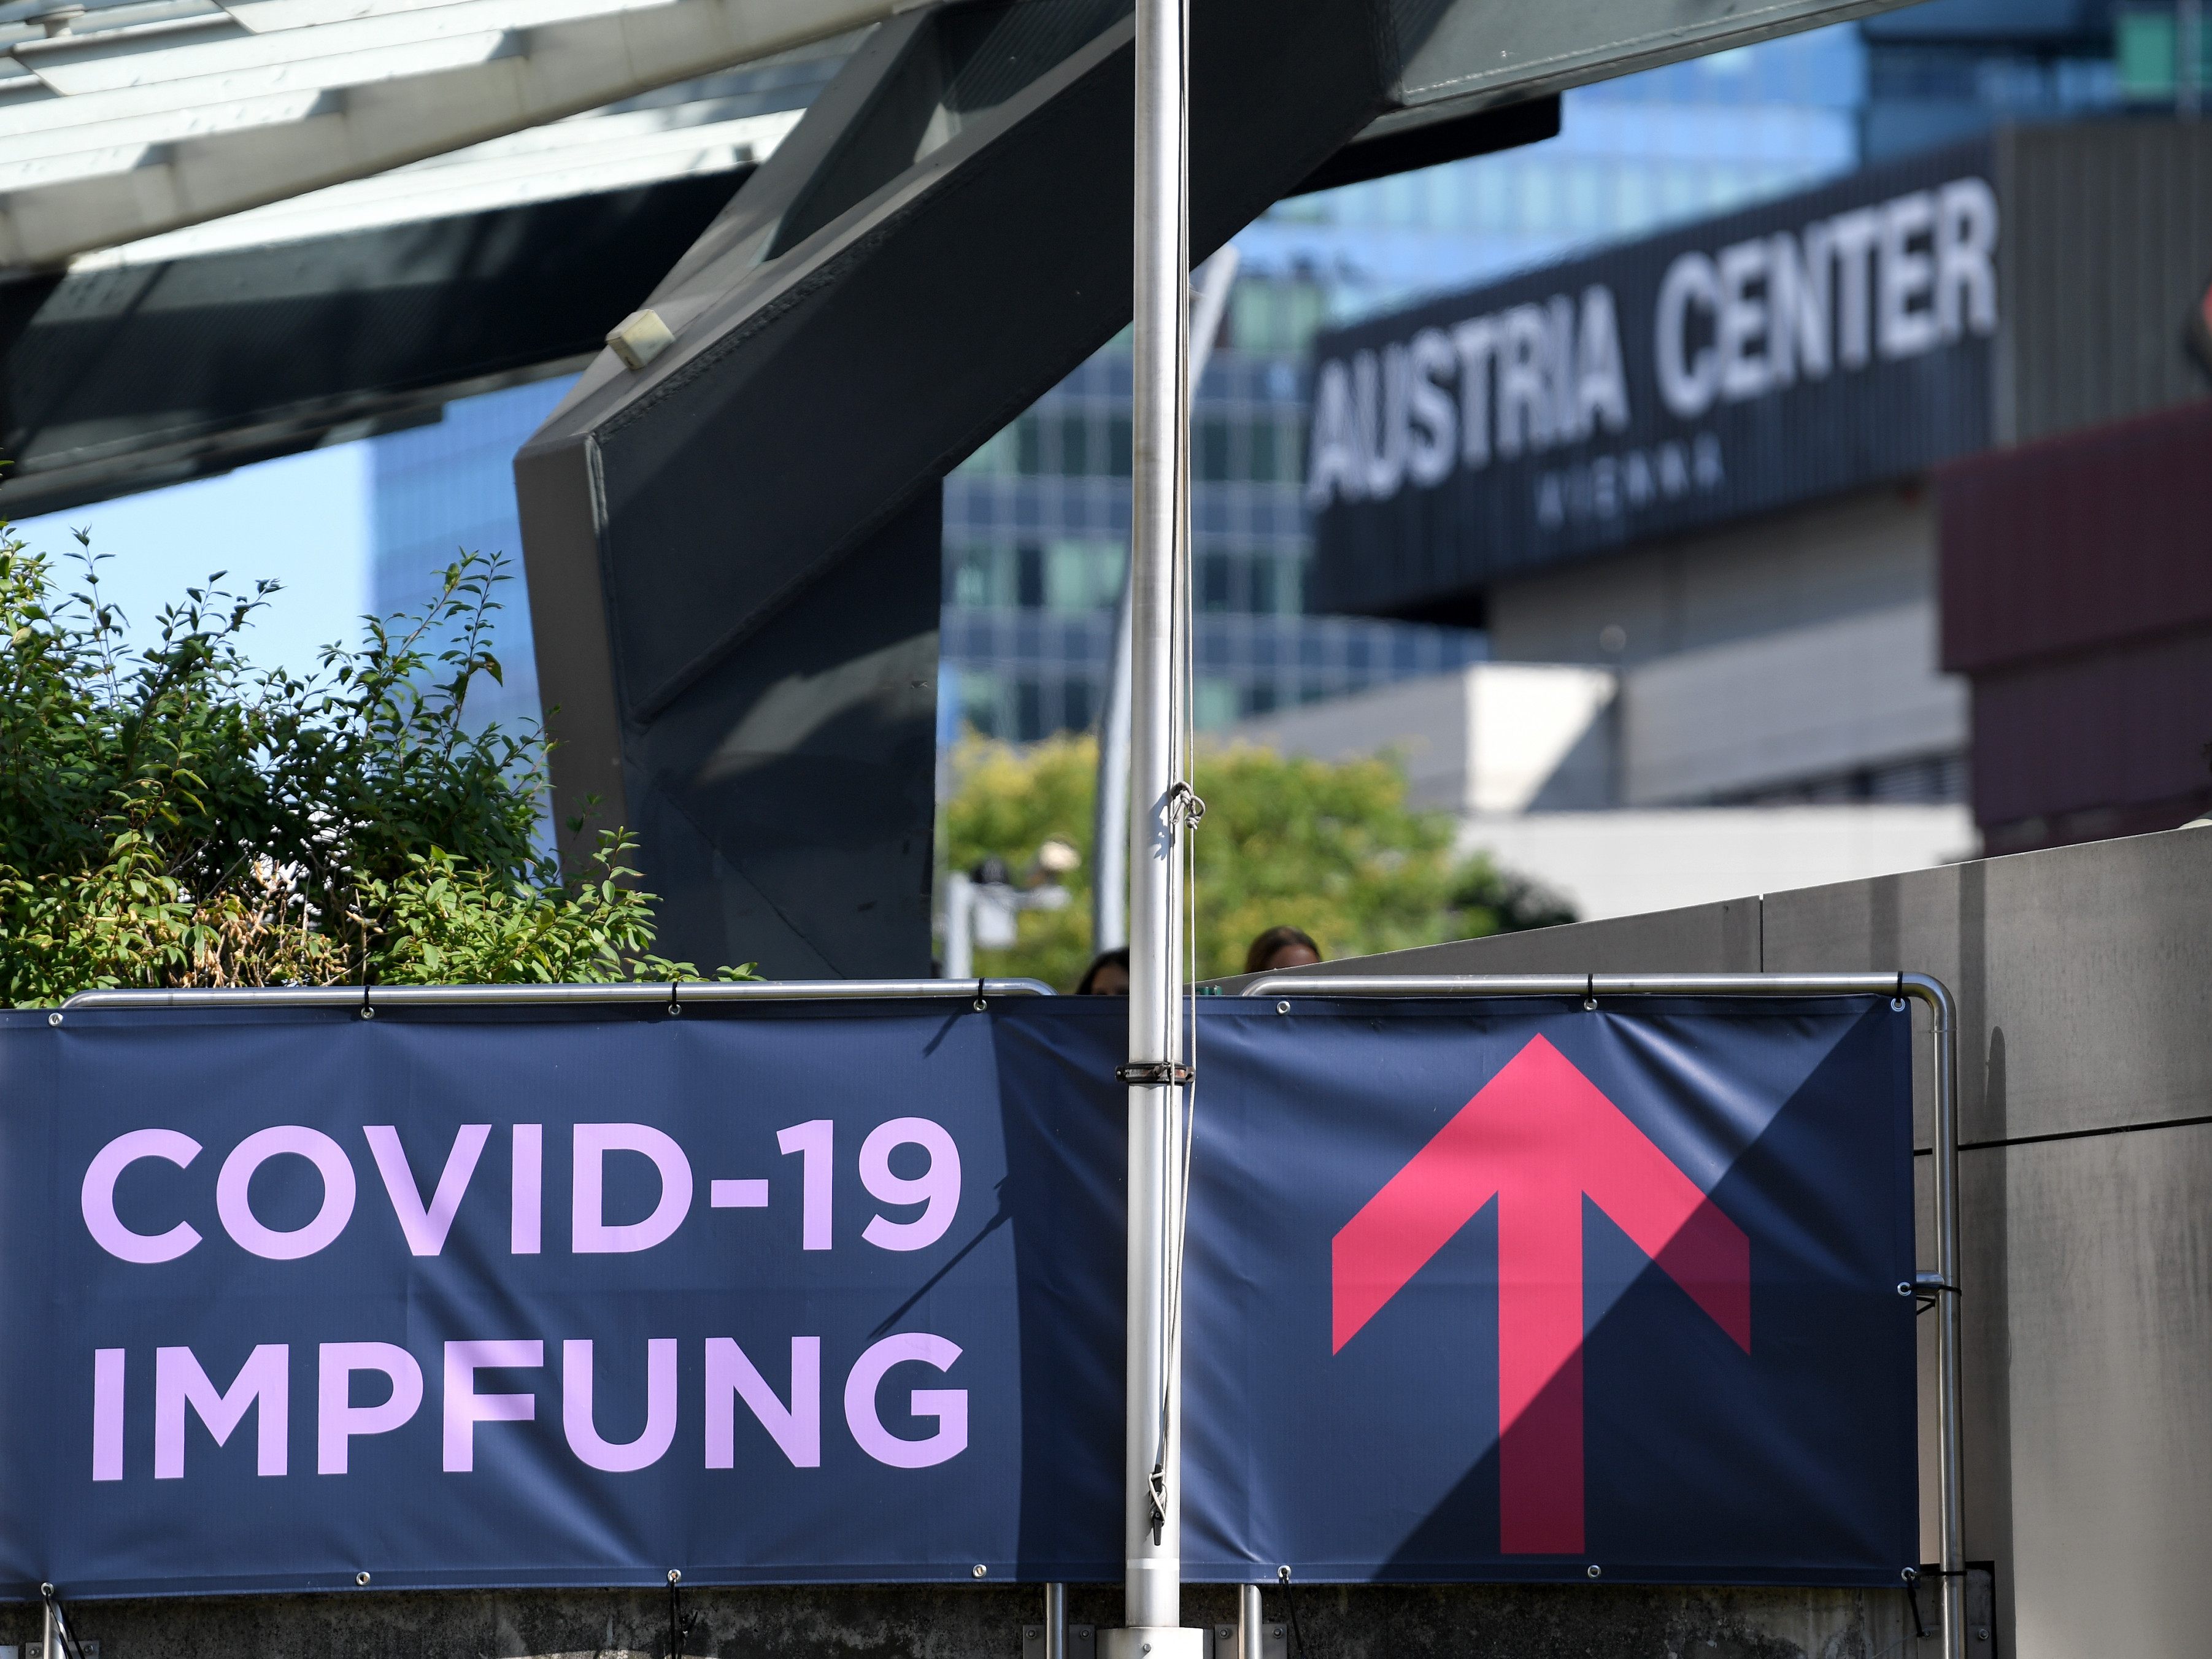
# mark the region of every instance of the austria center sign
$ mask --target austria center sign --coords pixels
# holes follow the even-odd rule
[[[1316,607],[1375,612],[1436,603],[1516,572],[1905,477],[1990,442],[2003,217],[1988,144],[1977,143],[1858,173],[1843,182],[1322,335],[1316,342],[1306,496],[1316,531]]]
[[[0,1014],[0,1590],[95,1595],[346,1588],[819,1582],[1111,1580],[1121,1573],[1122,1008],[1070,1000],[727,1006],[659,1011],[139,1011]],[[1913,1347],[1908,1018],[1881,999],[1796,1002],[1468,1003],[1202,1002],[1186,1328],[1186,1574],[1195,1579],[1465,1580],[1581,1577],[1690,1583],[1891,1583],[1917,1558]]]

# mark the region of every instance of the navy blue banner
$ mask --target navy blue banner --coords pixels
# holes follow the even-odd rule
[[[0,1509],[0,1594],[129,1595],[328,1588],[694,1583],[1119,1578],[1123,1261],[1121,1002],[1073,1000],[607,1012],[268,1012],[0,1014],[0,1491],[38,1496]],[[1794,1004],[1356,1004],[1202,1003],[1188,1279],[1186,1572],[1193,1578],[1478,1579],[1583,1576],[1665,1581],[1891,1583],[1916,1559],[1912,1319],[1908,1018],[1876,999]]]

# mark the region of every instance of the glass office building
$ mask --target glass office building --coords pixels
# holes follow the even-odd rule
[[[465,553],[502,556],[508,580],[495,586],[494,641],[504,682],[475,686],[467,711],[472,720],[512,725],[539,719],[539,702],[512,468],[515,452],[573,385],[572,375],[451,402],[440,422],[371,440],[372,609],[381,616],[420,615],[441,593],[444,572]]]
[[[2124,106],[2174,107],[2184,88],[2178,47],[2189,34],[2185,0],[1929,0],[1866,20],[1861,26],[1868,57],[1868,92],[1862,120],[1863,154],[1871,162],[1966,138],[1999,124],[2078,119]],[[2198,28],[2199,61],[2210,67]]]
[[[947,478],[945,507],[945,600],[939,736],[950,741],[963,727],[1024,741],[1092,725],[1099,708],[1131,524],[1131,365],[1125,342],[1096,356]],[[1203,380],[1192,440],[1194,713],[1201,728],[1220,727],[1246,714],[1463,665],[1481,655],[1482,639],[1462,630],[1304,615],[1303,581],[1309,546],[1300,491],[1304,409],[1303,372],[1290,356],[1231,349],[1217,351]]]

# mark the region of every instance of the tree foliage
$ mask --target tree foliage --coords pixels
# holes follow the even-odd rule
[[[1197,967],[1202,978],[1242,972],[1249,943],[1267,927],[1288,922],[1312,934],[1329,957],[1350,957],[1574,920],[1561,902],[1480,858],[1457,855],[1450,817],[1408,808],[1402,769],[1383,759],[1331,763],[1242,747],[1199,754],[1196,785],[1208,808],[1194,837]],[[953,757],[954,792],[945,809],[949,866],[964,870],[993,855],[1021,872],[1048,836],[1090,848],[1097,757],[1094,739],[1066,737],[1023,748],[971,738]],[[1071,881],[1073,902],[1061,910],[1024,910],[1013,950],[977,952],[981,972],[1032,975],[1067,989],[1078,980],[1091,955],[1089,856]]]
[[[633,886],[622,833],[601,833],[586,878],[566,884],[537,838],[547,782],[541,736],[464,723],[469,687],[501,672],[491,646],[501,561],[467,555],[446,572],[441,595],[418,616],[370,620],[361,646],[328,647],[306,678],[249,666],[240,641],[275,585],[226,592],[220,572],[160,614],[152,645],[133,650],[88,550],[76,592],[63,592],[51,562],[0,527],[0,1002],[37,1005],[91,988],[304,984],[544,981],[690,975],[691,969],[653,956],[653,899]]]

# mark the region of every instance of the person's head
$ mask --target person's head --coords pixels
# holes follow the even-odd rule
[[[1108,951],[1095,957],[1075,989],[1078,995],[1127,995],[1129,988],[1129,951],[1124,947]]]
[[[1267,930],[1255,939],[1248,951],[1244,971],[1248,973],[1270,972],[1321,962],[1322,956],[1312,938],[1294,926],[1279,926]]]

